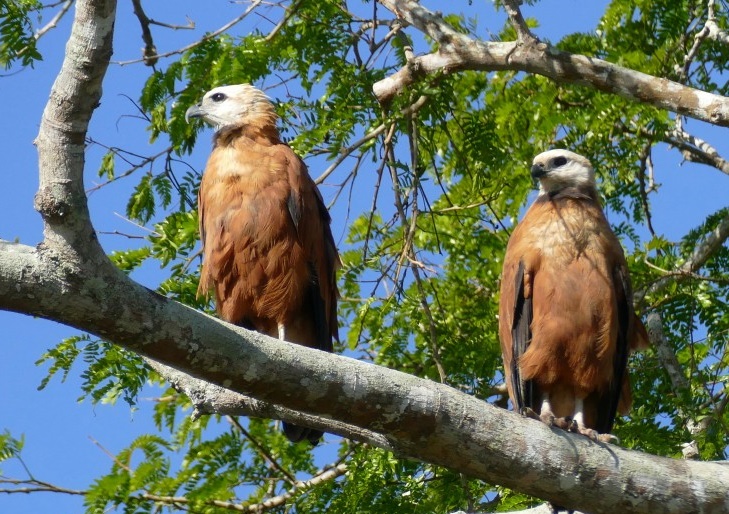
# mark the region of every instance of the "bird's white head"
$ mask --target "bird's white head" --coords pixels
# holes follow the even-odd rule
[[[545,151],[535,157],[531,169],[531,176],[539,181],[540,187],[540,195],[557,192],[567,188],[574,188],[591,191],[595,189],[595,174],[592,166],[588,159],[571,151],[560,149]]]
[[[191,118],[201,118],[219,130],[225,127],[257,124],[261,126],[274,125],[277,117],[271,102],[263,92],[249,84],[239,84],[218,87],[213,89],[205,94],[201,102],[190,107],[186,112],[185,117],[187,122]]]

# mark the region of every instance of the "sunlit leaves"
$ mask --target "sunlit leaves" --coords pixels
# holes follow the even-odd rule
[[[131,405],[135,404],[137,394],[146,381],[148,371],[140,357],[108,342],[93,339],[87,334],[68,338],[43,354],[36,364],[50,363],[50,368],[39,386],[40,390],[45,388],[53,377],[60,372],[62,380],[66,379],[72,367],[80,356],[86,368],[81,374],[82,384],[81,388],[83,393],[79,400],[89,397],[94,402],[114,403],[121,398]]]
[[[36,47],[36,40],[34,36],[32,23],[30,18],[31,12],[38,9],[42,4],[37,0],[3,0],[0,4],[0,65],[6,69],[10,68],[18,60],[22,66],[32,66],[34,61],[41,60],[41,56]]]
[[[19,456],[24,446],[24,438],[21,436],[20,438],[16,438],[9,433],[6,429],[0,436],[0,463]]]

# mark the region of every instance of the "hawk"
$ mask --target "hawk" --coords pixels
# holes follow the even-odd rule
[[[600,205],[593,167],[585,157],[566,150],[550,150],[535,157],[531,169],[532,176],[539,181],[539,194],[511,235],[504,258],[499,313],[499,329],[507,388],[515,410],[537,416],[546,423],[566,428],[602,441],[612,441],[610,434],[617,413],[627,414],[632,402],[626,359],[631,351],[647,347],[648,339],[644,326],[634,311],[630,279],[623,250],[618,239],[612,231]]]
[[[198,294],[213,291],[219,316],[226,321],[285,341],[332,352],[334,339],[338,339],[336,274],[340,261],[330,229],[330,217],[321,196],[304,163],[281,138],[276,127],[277,116],[272,103],[261,91],[248,84],[218,87],[205,94],[201,102],[187,109],[186,120],[199,117],[215,127],[212,152],[208,160],[200,186],[198,202],[203,261]],[[316,445],[322,435],[321,431],[283,423],[284,434],[294,443],[304,439]]]

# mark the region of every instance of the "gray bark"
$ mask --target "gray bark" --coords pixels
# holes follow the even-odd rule
[[[413,83],[435,73],[452,73],[465,70],[490,71],[521,71],[545,76],[557,82],[583,85],[721,126],[729,126],[729,98],[685,86],[679,83],[619,66],[600,59],[560,51],[534,37],[520,23],[514,22],[520,40],[509,42],[487,42],[471,38],[454,30],[438,13],[430,11],[416,0],[377,0],[394,14],[397,18],[421,31],[440,45],[436,52],[412,58],[404,68],[374,84],[373,90],[380,102],[386,102]],[[515,2],[506,2],[516,11]]]
[[[87,331],[162,364],[155,367],[192,398],[201,411],[262,413],[295,422],[302,421],[389,449],[398,454],[453,468],[473,477],[499,484],[566,506],[594,513],[631,512],[725,512],[729,510],[729,467],[717,463],[684,461],[662,458],[591,441],[584,437],[555,429],[498,408],[446,386],[389,369],[275,340],[228,324],[163,297],[135,283],[112,266],[96,240],[83,193],[84,140],[90,117],[101,96],[101,84],[111,53],[115,0],[78,0],[72,33],[63,67],[53,87],[37,139],[41,182],[36,204],[45,224],[45,240],[37,249],[0,240],[0,308],[47,318]]]

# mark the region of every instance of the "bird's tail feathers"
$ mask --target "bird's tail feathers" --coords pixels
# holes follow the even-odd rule
[[[284,422],[282,423],[284,435],[292,442],[296,443],[307,439],[313,446],[317,445],[323,435],[322,431],[306,427],[303,427]]]

